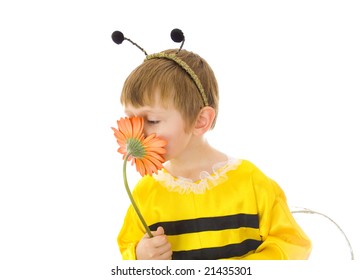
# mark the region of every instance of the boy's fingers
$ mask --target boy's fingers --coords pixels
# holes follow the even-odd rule
[[[160,236],[155,236],[150,240],[152,243],[154,247],[160,247],[168,243],[167,237],[164,235],[158,235]]]
[[[163,235],[164,235],[164,230],[163,228],[159,226],[156,231],[151,231],[152,234],[154,238],[156,236]],[[145,233],[144,238],[153,238],[151,237],[149,237],[148,233]]]
[[[165,235],[163,234],[165,233],[163,227],[159,226],[157,229],[156,233],[155,231],[155,236],[161,235]]]

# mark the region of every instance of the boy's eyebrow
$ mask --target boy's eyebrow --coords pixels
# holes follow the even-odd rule
[[[138,113],[157,113],[155,114],[160,113],[164,113],[164,111],[163,110],[151,109],[145,109],[147,110],[142,110]],[[134,113],[131,111],[126,109],[124,112],[126,113],[124,114],[131,115]]]

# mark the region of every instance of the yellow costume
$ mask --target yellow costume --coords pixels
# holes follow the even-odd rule
[[[307,259],[311,250],[311,243],[309,239],[295,221],[287,205],[284,193],[274,181],[267,177],[253,164],[245,160],[230,159],[225,163],[215,167],[214,174],[201,174],[201,179],[195,183],[186,179],[173,177],[163,169],[156,175],[143,177],[133,191],[133,195],[143,215],[151,230],[156,230],[158,226],[162,226],[172,247],[172,259]],[[118,244],[124,259],[136,259],[135,252],[136,245],[145,234],[143,227],[131,205],[126,215],[123,226],[118,237]]]

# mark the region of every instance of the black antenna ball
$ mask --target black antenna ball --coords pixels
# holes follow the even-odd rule
[[[183,32],[179,29],[176,28],[171,31],[171,37],[173,41],[178,43],[184,41],[185,39]]]
[[[118,31],[114,31],[112,34],[112,40],[115,42],[113,43],[120,44],[124,41],[125,38],[122,32]]]

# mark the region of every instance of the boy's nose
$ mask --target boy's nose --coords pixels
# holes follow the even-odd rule
[[[147,137],[147,136],[152,134],[152,133],[151,129],[146,126],[145,126],[143,130],[144,136]]]

